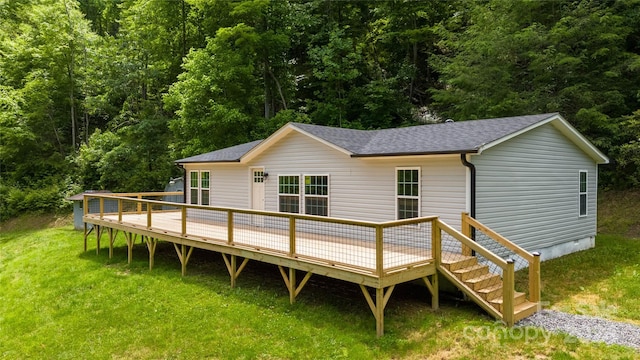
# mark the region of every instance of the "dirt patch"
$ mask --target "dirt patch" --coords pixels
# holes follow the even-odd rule
[[[30,214],[28,215],[23,215],[0,223],[0,232],[11,231],[30,230],[50,228],[65,226],[73,223],[73,214]]]

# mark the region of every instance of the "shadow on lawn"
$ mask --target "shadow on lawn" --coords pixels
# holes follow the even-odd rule
[[[134,246],[132,265],[127,265],[127,248],[120,234],[116,240],[112,259],[108,258],[108,241],[106,235],[103,239],[99,255],[95,254],[95,236],[88,241],[88,251],[80,253],[79,258],[110,266],[119,267],[131,273],[153,276],[162,276],[200,286],[212,292],[233,298],[233,300],[269,308],[277,307],[305,322],[310,322],[317,327],[339,327],[339,330],[360,333],[375,336],[375,320],[358,285],[319,275],[313,275],[298,296],[294,305],[289,305],[289,295],[277,266],[257,261],[250,261],[237,280],[236,291],[230,287],[229,275],[220,253],[199,249],[194,249],[187,268],[187,275],[181,278],[181,265],[172,243],[158,241],[153,270],[149,271],[147,247],[138,241]],[[431,310],[431,297],[426,287],[410,283],[397,285],[385,310],[386,315],[387,333],[393,332],[404,333],[417,330],[410,325],[418,326],[421,321],[433,322],[435,318],[439,318],[450,309],[461,310],[479,319],[488,318],[475,304],[441,294],[441,309],[438,313]],[[340,313],[342,318],[338,323],[332,315],[324,316],[318,314],[331,314]],[[304,277],[304,272],[298,271],[298,282]]]

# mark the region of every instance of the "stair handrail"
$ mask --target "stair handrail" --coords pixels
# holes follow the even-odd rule
[[[436,228],[445,232],[460,242],[463,247],[467,247],[473,250],[498,266],[502,269],[503,277],[503,312],[501,313],[492,307],[487,301],[483,299],[474,291],[466,286],[463,282],[459,280],[450,272],[446,268],[439,266],[439,262],[437,261],[438,270],[446,276],[451,281],[455,283],[468,296],[472,298],[487,311],[494,316],[503,320],[509,326],[514,325],[514,280],[515,276],[514,263],[512,259],[505,260],[492,252],[454,228],[444,222],[438,218],[434,223]],[[433,247],[441,250],[440,243]],[[440,236],[434,238],[437,242],[441,241]],[[435,256],[441,256],[441,253]]]
[[[462,216],[462,228],[464,234],[471,227],[481,231],[495,241],[524,259],[528,262],[529,276],[529,301],[539,303],[541,298],[540,290],[540,253],[536,252],[529,252],[480,222],[476,219],[472,217],[467,213],[463,211]]]

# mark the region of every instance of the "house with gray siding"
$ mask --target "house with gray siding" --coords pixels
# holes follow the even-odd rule
[[[435,215],[454,227],[461,228],[461,213],[465,212],[526,250],[541,252],[542,260],[593,247],[596,233],[598,164],[607,164],[609,159],[557,113],[443,123],[382,130],[356,130],[297,123],[288,123],[266,139],[214,151],[175,161],[185,172],[186,203],[281,212],[290,212],[376,222]]]

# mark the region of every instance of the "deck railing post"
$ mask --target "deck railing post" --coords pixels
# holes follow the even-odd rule
[[[441,263],[441,231],[438,225],[438,218],[432,220],[431,236],[432,242],[432,256],[434,259],[436,267],[437,269]]]
[[[85,216],[89,214],[89,205],[90,197],[86,195],[84,195],[83,202],[83,212]]]
[[[138,199],[137,206],[137,210],[138,214],[141,214],[142,212],[142,202],[140,200],[142,199],[142,195],[138,195],[137,198]]]
[[[181,206],[181,232],[182,236],[186,236],[187,230],[187,207],[185,206]]]
[[[294,216],[290,216],[289,219],[289,255],[291,256],[295,256],[296,252],[296,220]]]
[[[469,218],[469,213],[465,212],[462,213],[461,222],[461,230],[462,234],[469,238],[471,238],[471,225],[467,220],[468,216]],[[468,246],[464,245],[462,245],[461,250],[462,254],[466,256],[472,256],[472,251]]]
[[[503,271],[503,307],[502,311],[503,315],[503,319],[507,326],[514,326],[514,301],[515,289],[514,291],[515,283],[515,271],[514,267],[515,263],[513,259],[507,259],[507,267]]]
[[[376,231],[376,273],[381,281],[384,273],[384,260],[383,256],[384,248],[384,237],[383,233],[384,229],[381,225],[376,225],[375,229]]]
[[[233,243],[233,238],[234,218],[233,211],[228,209],[227,214],[227,231],[228,243],[231,244]]]
[[[147,229],[150,229],[152,224],[152,206],[149,205],[151,204],[147,204]]]
[[[121,223],[122,223],[123,207],[123,201],[122,199],[118,199],[118,222]]]
[[[529,265],[529,300],[532,302],[540,302],[541,295],[540,282],[540,253],[534,251],[533,256],[533,261]]]
[[[100,220],[101,219],[102,220],[104,216],[104,198],[101,197],[99,201]]]

